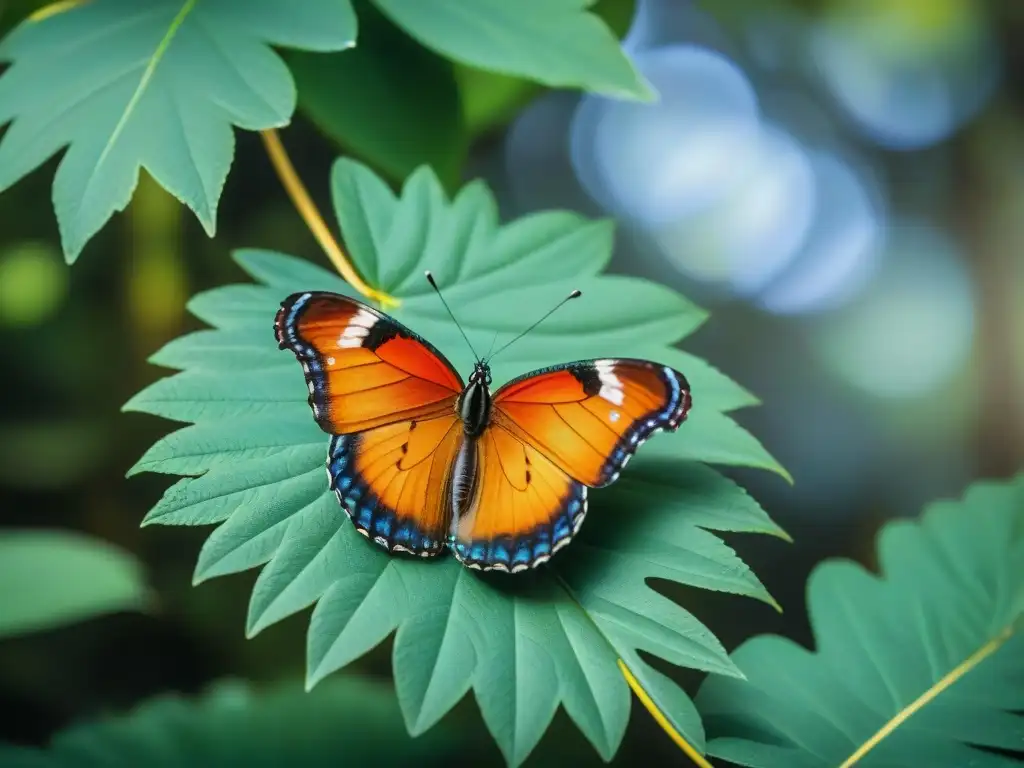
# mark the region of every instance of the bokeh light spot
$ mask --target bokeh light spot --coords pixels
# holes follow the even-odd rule
[[[56,249],[46,244],[31,242],[23,242],[6,249],[0,256],[0,324],[16,327],[30,327],[39,325],[51,317],[59,308],[68,293],[68,268]]]
[[[897,150],[913,150],[932,146],[949,137],[977,112],[992,93],[998,70],[994,41],[982,25],[945,24],[960,17],[951,9],[928,13],[919,2],[914,9],[894,13],[881,7],[838,10],[827,16],[812,33],[809,43],[814,67],[837,102],[863,134],[882,147]]]
[[[675,45],[635,54],[635,63],[660,93],[660,101],[650,104],[612,100],[597,96],[584,97],[574,116],[570,138],[571,158],[579,180],[588,194],[608,212],[646,226],[660,226],[706,209],[719,202],[748,171],[748,164],[755,159],[760,128],[756,96],[744,73],[734,63],[718,53],[695,46]]]
[[[718,205],[701,215],[684,218],[654,233],[656,242],[674,265],[690,277],[707,282],[729,282],[734,290],[744,293],[754,290],[787,264],[801,245],[813,218],[815,206],[815,177],[803,148],[786,133],[774,127],[766,127],[760,137],[757,155],[744,176]]]
[[[816,181],[817,202],[814,220],[799,252],[786,268],[762,290],[756,301],[764,309],[776,314],[792,314],[814,312],[835,308],[852,299],[861,291],[875,270],[880,249],[884,242],[885,216],[877,197],[869,193],[867,183],[849,163],[828,152],[809,152],[809,159]]]
[[[868,289],[856,302],[833,314],[815,321],[812,333],[815,349],[832,369],[855,386],[881,397],[907,397],[920,395],[938,388],[966,362],[972,345],[974,329],[974,306],[971,280],[959,253],[948,237],[929,227],[904,225],[895,229],[880,269]]]

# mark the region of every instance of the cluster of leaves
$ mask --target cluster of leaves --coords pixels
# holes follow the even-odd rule
[[[259,691],[237,680],[220,680],[198,700],[170,694],[147,701],[128,714],[77,723],[55,735],[45,750],[0,744],[0,764],[8,768],[75,768],[138,765],[176,767],[239,764],[250,766],[336,766],[340,755],[354,765],[406,765],[411,760],[427,765],[447,765],[475,740],[457,734],[451,724],[438,727],[415,742],[405,734],[396,698],[385,684],[351,677],[336,677],[310,693],[291,683]],[[64,626],[114,612],[149,608],[152,603],[141,565],[132,555],[100,539],[66,530],[17,529],[0,532],[0,640]]]
[[[461,90],[451,61],[552,86],[580,87],[624,97],[647,98],[651,93],[603,21],[588,10],[589,0],[418,0],[362,0],[305,0],[298,4],[284,0],[84,0],[26,20],[0,43],[0,61],[12,64],[0,78],[0,126],[11,123],[0,144],[0,192],[67,146],[54,180],[53,200],[66,257],[71,262],[114,212],[128,205],[142,168],[194,211],[209,234],[214,234],[217,206],[234,152],[233,126],[252,131],[282,126],[291,120],[298,95],[310,116],[331,135],[381,161],[385,169],[403,176],[421,161],[435,162],[450,182],[456,175],[466,143],[460,99]],[[271,46],[317,53],[291,54],[286,62]],[[359,26],[365,26],[368,46],[340,54],[362,42]]]
[[[450,765],[464,739],[445,726],[415,741],[401,733],[401,719],[393,694],[380,684],[353,678],[339,678],[308,694],[300,686],[288,685],[269,690],[255,690],[236,680],[222,680],[197,701],[171,694],[148,701],[126,715],[75,725],[57,734],[45,750],[0,746],[0,763],[7,768],[116,768],[120,766],[162,766],[166,768],[201,766],[244,765],[251,768],[297,765],[306,768],[332,768],[340,763],[348,765],[402,766],[414,761],[417,765],[436,766]]]
[[[825,562],[813,573],[808,586],[808,608],[818,649],[813,653],[784,638],[768,636],[751,639],[731,656],[747,680],[710,677],[695,699],[712,737],[707,752],[751,768],[829,768],[854,765],[883,768],[949,767],[1012,768],[1024,759],[1024,474],[1011,483],[976,483],[960,502],[934,503],[919,520],[887,523],[878,541],[879,576],[847,561]]]
[[[851,766],[1010,768],[1019,764],[1024,742],[1024,475],[1009,483],[978,483],[958,502],[935,503],[918,521],[896,521],[885,526],[878,542],[879,577],[848,561],[821,564],[809,582],[809,608],[817,642],[815,654],[774,635],[752,639],[732,654],[746,680],[711,675],[695,700],[711,735],[707,753],[750,768],[827,768]],[[46,750],[0,746],[0,763],[17,768],[138,764],[181,766],[243,761],[248,765],[334,765],[342,753],[351,764],[403,764],[409,759],[445,764],[470,745],[448,723],[413,741],[401,735],[400,704],[379,684],[338,676],[307,693],[289,687],[257,693],[238,683],[226,680],[197,701],[168,696],[149,701],[127,716],[79,724],[57,735]],[[5,569],[0,578],[0,635],[18,634],[141,603],[144,590],[137,564],[107,544],[76,535],[24,530],[0,538]],[[53,560],[61,559],[80,589],[36,588],[30,616],[20,595],[28,579],[58,572]]]
[[[472,688],[488,726],[511,765],[522,761],[541,737],[560,703],[605,758],[614,754],[628,721],[629,692],[616,660],[622,661],[692,744],[704,744],[699,717],[680,687],[639,658],[639,649],[681,666],[735,675],[736,669],[715,637],[693,615],[652,589],[646,580],[656,578],[773,601],[760,582],[712,530],[784,534],[744,491],[703,463],[720,463],[783,470],[726,412],[754,401],[748,393],[706,363],[671,346],[700,325],[705,314],[670,289],[640,279],[600,275],[611,253],[612,227],[565,212],[539,213],[499,228],[494,200],[484,183],[471,183],[449,201],[432,171],[424,168],[410,176],[399,198],[370,170],[350,160],[338,160],[331,175],[335,206],[355,264],[369,282],[402,301],[393,316],[428,338],[464,372],[472,365],[471,354],[422,275],[430,268],[478,349],[509,338],[522,328],[524,307],[547,308],[574,287],[584,294],[495,361],[496,382],[564,359],[567,350],[580,357],[634,354],[685,370],[696,395],[692,416],[678,432],[657,437],[645,446],[619,484],[592,497],[592,510],[577,540],[540,573],[496,580],[482,579],[449,558],[427,563],[389,556],[356,534],[325,483],[326,437],[312,421],[301,371],[292,356],[277,349],[270,322],[283,297],[297,290],[351,290],[338,277],[293,257],[260,251],[240,251],[235,258],[261,284],[228,286],[196,296],[188,306],[212,328],[172,341],[152,361],[182,372],[159,381],[132,399],[125,408],[192,423],[156,443],[132,469],[194,476],[176,482],[146,518],[147,523],[183,525],[219,524],[199,554],[196,581],[265,564],[251,596],[247,631],[251,634],[316,602],[308,633],[308,681],[312,684],[361,655],[397,630],[392,661],[399,701],[410,732],[423,733]]]
[[[652,95],[588,0],[303,0],[83,0],[23,22],[0,43],[0,125],[0,192],[66,147],[54,181],[53,202],[69,262],[113,214],[129,203],[142,168],[192,209],[211,236],[234,149],[234,128],[261,130],[288,124],[298,104],[322,131],[405,183],[400,196],[361,164],[339,160],[331,177],[336,211],[356,268],[369,284],[401,300],[393,315],[434,342],[464,372],[473,360],[420,274],[431,268],[479,348],[509,338],[523,325],[523,307],[547,308],[572,287],[586,294],[514,348],[494,367],[497,381],[573,357],[625,355],[656,359],[685,371],[695,392],[695,409],[683,429],[647,444],[618,485],[593,495],[593,510],[577,541],[543,570],[511,579],[478,578],[450,559],[427,563],[391,558],[356,535],[325,486],[325,438],[310,418],[300,369],[275,346],[269,323],[282,297],[296,290],[352,291],[335,275],[283,254],[242,250],[235,258],[258,283],[225,287],[194,297],[190,310],[212,327],[169,343],[152,361],[179,371],[139,394],[125,407],[190,424],[155,444],[132,470],[182,475],[145,519],[149,524],[218,525],[200,552],[195,581],[262,566],[249,606],[249,636],[315,603],[308,635],[307,683],[312,686],[396,632],[393,658],[397,703],[366,687],[332,679],[312,693],[252,694],[229,685],[193,706],[172,698],[151,703],[125,719],[73,728],[44,751],[0,750],[5,764],[37,766],[96,764],[133,754],[141,764],[183,764],[241,756],[251,764],[334,763],[339,752],[380,762],[379,743],[399,762],[408,743],[366,728],[401,717],[412,735],[426,732],[472,689],[488,727],[510,765],[524,761],[561,705],[604,758],[614,754],[626,727],[630,701],[620,662],[687,741],[713,755],[750,767],[969,765],[1002,768],[1024,747],[1024,482],[974,487],[962,504],[938,504],[918,523],[891,523],[879,539],[880,577],[849,563],[826,563],[811,578],[808,601],[818,647],[814,654],[780,638],[755,638],[729,656],[707,627],[648,583],[657,579],[775,602],[717,532],[785,533],[742,490],[707,465],[722,464],[785,471],[727,414],[756,400],[713,367],[673,346],[702,323],[705,314],[672,291],[645,281],[601,274],[611,252],[611,227],[566,213],[541,213],[501,227],[487,187],[470,183],[451,199],[473,128],[489,122],[465,98],[503,81],[521,95],[523,80],[637,99]],[[64,532],[13,532],[0,537],[0,634],[18,634],[99,613],[145,606],[148,596],[136,562],[106,545]],[[712,674],[694,702],[639,653]],[[436,730],[417,757],[448,755],[445,733]]]

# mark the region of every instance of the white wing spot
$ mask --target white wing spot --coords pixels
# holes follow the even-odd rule
[[[595,362],[595,366],[601,386],[599,393],[600,397],[618,406],[623,405],[624,397],[621,380],[614,374],[614,364],[608,360],[599,360]]]
[[[617,422],[619,419],[621,414],[617,411],[612,410],[609,415],[609,420],[612,422]]]
[[[362,346],[363,340],[377,321],[376,316],[364,309],[360,309],[352,318],[338,339],[337,346],[341,348],[357,348]]]
[[[334,366],[336,362],[336,359],[332,356],[331,356],[326,359],[327,366]]]

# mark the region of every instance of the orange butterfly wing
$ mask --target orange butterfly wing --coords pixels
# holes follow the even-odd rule
[[[445,545],[450,514],[450,474],[463,434],[455,408],[464,383],[438,350],[408,329],[373,308],[343,295],[321,292],[295,293],[284,301],[275,319],[275,333],[281,348],[291,350],[302,365],[309,391],[309,402],[318,425],[332,436],[327,464],[330,485],[357,529],[390,551],[403,551],[425,556],[438,554]]]
[[[340,435],[332,438],[328,461],[330,484],[340,503],[347,511],[357,530],[388,550],[427,556],[439,554],[447,540],[451,508],[451,474],[457,452],[463,440],[462,425],[452,415],[421,421],[400,422],[353,435]]]
[[[587,486],[598,487],[612,483],[640,444],[658,429],[674,430],[685,420],[691,401],[688,383],[680,372],[648,361],[619,359],[578,362],[546,369],[509,382],[495,394],[490,424],[476,444],[464,443],[462,452],[473,452],[458,467],[467,476],[453,478],[453,486],[468,485],[454,528],[453,554],[470,568],[516,572],[542,564],[572,539],[582,525],[587,509]]]
[[[608,359],[576,362],[549,368],[515,379],[495,393],[492,423],[544,454],[572,479],[591,487],[602,487],[614,481],[638,447],[657,430],[675,431],[686,417],[691,404],[689,385],[682,373],[650,361],[627,359]]]
[[[566,544],[579,529],[587,512],[587,487],[571,479],[540,452],[519,440],[503,429],[489,427],[475,443],[465,442],[461,450],[476,452],[468,461],[473,470],[465,500],[458,513],[451,546],[454,555],[466,566],[475,569],[517,572],[540,565]]]
[[[292,295],[284,301],[275,319],[275,333],[280,347],[290,349],[302,365],[310,393],[309,400],[316,421],[324,431],[332,435],[356,433],[395,422],[452,414],[464,384],[458,374],[438,350],[408,329],[377,310],[349,297],[325,292],[305,292]]]

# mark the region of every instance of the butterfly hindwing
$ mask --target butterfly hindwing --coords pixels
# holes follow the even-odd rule
[[[579,529],[587,512],[587,488],[569,477],[542,454],[501,428],[488,427],[478,439],[465,442],[461,450],[472,455],[459,460],[456,471],[462,475],[452,478],[457,508],[451,547],[454,554],[465,566],[476,569],[517,572],[540,565],[566,544]]]
[[[638,446],[658,430],[675,430],[686,417],[691,403],[689,386],[683,374],[671,368],[648,361],[628,359],[606,359],[576,362],[544,369],[510,381],[496,392],[493,401],[492,424],[505,430],[544,455],[571,478],[590,487],[601,487],[614,482]]]
[[[352,434],[388,424],[451,414],[463,386],[461,378],[439,351],[419,336],[374,308],[346,296],[325,292],[304,292],[291,295],[283,303],[275,319],[275,333],[280,347],[290,349],[302,365],[310,394],[309,401],[317,422],[322,429],[332,435]]]
[[[461,424],[452,413],[441,417],[419,421],[400,422],[352,435],[336,435],[331,441],[328,462],[330,485],[358,531],[388,550],[426,556],[439,554],[445,545],[450,515],[451,472],[463,435]]]

